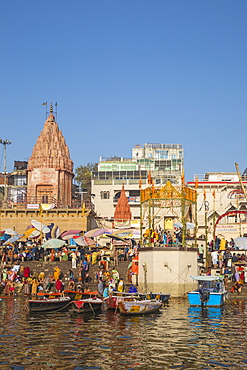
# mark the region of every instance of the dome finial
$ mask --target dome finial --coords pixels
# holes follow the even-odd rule
[[[52,103],[51,101],[50,108],[50,113],[53,113],[53,108]]]

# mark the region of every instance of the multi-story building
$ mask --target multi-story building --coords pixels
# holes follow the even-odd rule
[[[209,172],[202,176],[201,175],[195,176],[195,181],[187,183],[189,187],[197,188],[197,209],[198,231],[198,236],[204,238],[207,236],[209,242],[213,239],[214,235],[217,236],[226,238],[228,240],[247,234],[247,201],[237,174],[236,172]],[[247,184],[245,172],[241,175],[243,187]]]
[[[148,185],[148,177],[150,173],[155,186],[164,185],[168,180],[175,184],[179,184],[181,180],[182,171],[184,163],[184,154],[182,145],[178,144],[144,144],[144,146],[136,145],[132,150],[132,158],[128,159],[115,157],[106,159],[101,158],[98,166],[98,170],[92,173],[92,192],[94,195],[95,210],[98,217],[109,221],[113,220],[114,211],[121,193],[122,185],[123,185],[128,199],[131,210],[133,220],[140,220],[140,179],[142,184],[142,189]]]

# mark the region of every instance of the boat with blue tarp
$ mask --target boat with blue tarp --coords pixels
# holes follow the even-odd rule
[[[192,279],[198,282],[198,287],[196,290],[188,292],[188,301],[191,306],[205,306],[220,307],[225,303],[228,292],[225,288],[223,276],[191,276]]]

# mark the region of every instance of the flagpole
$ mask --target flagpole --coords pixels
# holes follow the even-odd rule
[[[182,212],[182,247],[186,248],[186,228],[185,211],[185,184],[184,173],[184,169],[183,167],[182,174],[182,189],[181,187],[182,193]]]
[[[140,174],[140,180],[139,184],[140,192],[140,244],[142,247],[143,239],[143,231],[142,216],[143,218],[142,209],[142,179]]]
[[[197,249],[197,237],[198,227],[197,212],[197,201],[198,195],[197,191],[198,187],[198,177],[196,176],[195,186],[196,194],[195,210],[195,246]]]

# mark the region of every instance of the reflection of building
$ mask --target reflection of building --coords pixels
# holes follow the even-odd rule
[[[56,122],[53,113],[53,109],[51,104],[50,110],[50,114],[45,122],[44,127],[39,136],[35,145],[31,156],[28,162],[28,179],[27,202],[31,204],[40,203],[53,203],[65,206],[71,206],[72,200],[73,163],[70,157],[69,150],[61,131]]]
[[[143,188],[147,187],[148,174],[151,173],[155,185],[163,185],[169,180],[174,184],[180,184],[184,158],[182,145],[178,144],[144,144],[144,146],[136,145],[132,150],[132,159],[117,158],[101,159],[98,165],[98,171],[94,171],[92,175],[92,192],[94,195],[95,209],[98,216],[109,220],[113,220],[115,208],[121,193],[122,186],[124,183],[125,192],[128,199],[132,215],[132,219],[140,219],[140,193],[139,184],[141,178]]]
[[[202,179],[198,177],[197,200],[198,237],[205,237],[205,222],[207,225],[209,243],[213,237],[214,227],[215,223],[219,219],[216,229],[216,236],[224,237],[229,241],[231,237],[235,238],[241,235],[247,234],[247,201],[244,195],[236,172],[209,172],[204,175]],[[196,187],[196,181],[192,182],[188,182],[188,186],[192,187]],[[242,179],[246,179],[242,174]],[[240,213],[235,211],[242,211]]]

